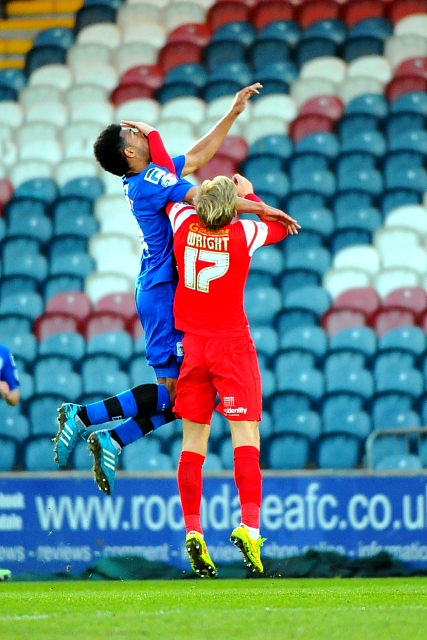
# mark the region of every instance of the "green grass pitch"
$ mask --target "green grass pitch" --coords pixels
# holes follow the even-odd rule
[[[9,582],[0,584],[0,640],[59,640],[71,638],[77,640],[294,640],[424,640],[427,636],[427,578],[347,579],[330,579],[194,580],[172,581],[80,582]]]

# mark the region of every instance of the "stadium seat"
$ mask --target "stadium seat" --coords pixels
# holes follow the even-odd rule
[[[359,466],[361,461],[362,445],[361,439],[352,434],[346,432],[344,433],[327,433],[322,435],[316,445],[315,461],[320,469],[353,469]]]
[[[125,327],[126,323],[123,317],[113,313],[107,312],[93,312],[83,319],[79,326],[80,330],[86,338],[87,340],[91,340],[95,336],[101,333],[113,331],[125,331]]]
[[[18,456],[18,447],[16,439],[5,435],[0,435],[0,444],[2,452],[2,456],[0,458],[0,471],[4,472],[8,472],[13,470],[17,462]]]
[[[371,55],[379,56],[383,55],[384,45],[383,39],[380,37],[372,35],[369,36],[365,35],[351,35],[350,35],[343,44],[342,55],[345,61],[349,63],[358,58],[365,56],[373,56]]]
[[[381,305],[381,300],[376,290],[370,287],[362,287],[349,289],[338,295],[334,300],[333,307],[337,309],[349,309],[361,311],[368,317],[378,311]]]
[[[263,454],[268,468],[275,470],[280,470],[303,469],[307,466],[310,456],[310,442],[309,438],[300,434],[279,434],[271,437],[265,445],[266,452]]]
[[[413,312],[408,309],[395,308],[391,307],[386,309],[382,309],[376,313],[372,320],[372,325],[379,336],[380,336],[396,328],[402,327],[408,327],[415,324],[415,320]]]
[[[323,369],[325,375],[329,375],[332,372],[337,369],[346,367],[350,370],[364,369],[367,363],[367,358],[362,352],[342,349],[340,350],[331,351],[325,358]]]
[[[280,336],[280,348],[284,350],[291,349],[297,349],[309,352],[313,354],[320,359],[325,355],[328,343],[327,336],[323,329],[314,326],[312,327],[299,327],[291,329]]]
[[[77,363],[84,355],[86,348],[86,343],[82,335],[76,332],[63,332],[48,336],[39,342],[39,355],[46,356],[62,355],[71,357]]]
[[[421,372],[415,369],[411,369],[407,370],[403,367],[400,368],[396,367],[394,369],[379,373],[376,377],[376,391],[378,394],[391,393],[396,393],[407,396],[414,399],[420,396],[424,391],[425,384]]]
[[[277,381],[277,387],[279,392],[282,391],[304,396],[312,403],[319,401],[323,394],[324,386],[323,376],[320,371],[313,369],[308,369],[297,373],[286,371],[281,372],[281,377]]]
[[[89,355],[94,354],[105,354],[112,355],[119,359],[123,365],[126,365],[133,352],[133,340],[130,334],[124,331],[112,331],[110,332],[103,332],[92,337],[87,343],[87,349],[86,353]]]
[[[77,332],[77,321],[73,317],[56,314],[45,314],[41,315],[39,313],[34,328],[35,334],[39,340],[43,340],[48,337],[57,333],[72,332]]]
[[[30,293],[13,293],[3,298],[0,302],[0,315],[15,315],[34,320],[41,315],[43,308],[43,302],[40,294],[28,292]]]
[[[91,313],[92,307],[90,299],[82,291],[77,291],[73,292],[67,292],[63,294],[59,294],[49,299],[46,306],[46,312],[55,314],[56,313],[72,316],[78,320],[85,318]]]
[[[60,396],[54,395],[49,393],[45,395],[35,395],[27,401],[27,409],[29,424],[31,435],[38,435],[42,434],[51,436],[56,435],[58,428],[57,418],[58,414],[57,411],[63,401]]]
[[[30,471],[39,471],[48,472],[57,471],[57,465],[54,461],[52,453],[52,442],[51,437],[40,435],[38,436],[32,436],[25,442],[24,457],[24,462],[25,470]]]
[[[82,393],[86,395],[92,395],[99,394],[104,397],[109,397],[115,395],[118,389],[122,390],[130,388],[130,378],[124,371],[118,370],[106,370],[101,366],[98,368],[93,368],[87,367],[82,369]]]
[[[330,337],[334,336],[337,333],[350,328],[359,327],[363,327],[367,325],[367,318],[363,311],[348,309],[336,309],[332,308],[323,315],[322,320],[322,326]]]
[[[365,440],[371,431],[371,419],[369,414],[364,411],[353,411],[348,406],[346,398],[339,395],[331,398],[329,403],[324,406],[322,415],[324,428],[324,433],[329,433],[344,432],[349,433],[363,440]]]
[[[280,293],[276,288],[272,287],[267,288],[253,289],[247,292],[245,302],[245,306],[248,317],[250,323],[254,325],[266,324],[272,320],[274,316],[280,309],[282,305]]]
[[[374,392],[374,383],[372,375],[368,370],[355,368],[351,371],[346,365],[327,372],[325,376],[325,390],[327,395],[345,394],[349,396],[355,396],[364,401],[370,400]]]
[[[2,419],[0,423],[0,437],[9,437],[14,439],[14,441],[21,442],[27,438],[30,434],[30,428],[28,418],[18,413],[17,414],[8,416],[2,416]]]
[[[393,329],[383,334],[380,338],[378,344],[378,349],[379,353],[395,350],[404,353],[410,353],[414,358],[420,356],[425,350],[427,345],[425,332],[419,327],[410,327],[406,327]]]
[[[396,455],[392,455],[380,458],[376,463],[375,470],[380,471],[412,471],[421,470],[423,466],[422,463],[422,459],[418,456],[407,454]]]
[[[411,269],[403,267],[392,267],[394,268],[383,269],[376,275],[374,277],[373,283],[379,294],[382,298],[386,298],[389,293],[397,288],[406,287],[418,287],[421,283],[419,273]]]

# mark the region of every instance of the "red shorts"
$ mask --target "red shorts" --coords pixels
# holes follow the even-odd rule
[[[256,350],[252,338],[248,336],[231,339],[223,338],[211,338],[186,334],[183,341],[185,355],[177,385],[177,394],[174,411],[178,416],[198,423],[210,424],[218,392],[221,401],[217,410],[230,420],[240,421],[244,420],[257,421],[261,420],[262,406],[262,395],[261,378]]]

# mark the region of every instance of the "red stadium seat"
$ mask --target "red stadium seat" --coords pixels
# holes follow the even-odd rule
[[[336,309],[332,308],[325,313],[322,318],[322,326],[330,337],[345,329],[356,327],[365,326],[367,325],[367,320],[365,315],[362,311],[358,311],[350,309]]]
[[[344,110],[344,104],[339,97],[328,95],[322,95],[311,98],[304,103],[300,109],[300,115],[319,115],[328,117],[335,121],[339,119],[342,115]]]
[[[109,331],[126,331],[126,323],[123,317],[116,314],[108,313],[100,313],[94,313],[79,324],[79,330],[86,338],[88,340],[101,333]]]
[[[377,291],[370,287],[359,287],[355,288],[349,289],[338,295],[333,302],[333,307],[336,309],[349,309],[363,312],[368,319],[371,316],[379,310],[381,306],[381,300]]]
[[[294,19],[295,12],[295,8],[290,0],[273,0],[268,2],[260,2],[254,9],[252,13],[252,21],[255,27],[259,30],[263,29],[267,25],[273,22],[290,20]]]
[[[241,21],[250,21],[250,8],[245,4],[237,1],[230,0],[214,4],[209,10],[206,17],[206,23],[210,25],[213,31],[217,30],[221,26],[230,22]]]
[[[358,22],[364,19],[370,18],[383,17],[385,13],[385,8],[381,1],[374,2],[371,0],[349,0],[342,8],[342,17],[349,27],[353,26]]]
[[[109,313],[121,316],[126,320],[130,319],[136,314],[135,300],[135,296],[133,292],[123,292],[119,293],[109,294],[100,299],[94,306],[94,311],[98,313]]]
[[[117,107],[124,103],[134,99],[148,98],[153,99],[155,94],[155,90],[147,86],[140,84],[128,84],[119,86],[110,94],[110,101]]]
[[[54,313],[45,313],[35,321],[34,332],[38,340],[41,341],[50,336],[57,333],[70,332],[78,332],[78,322],[76,318],[69,315],[66,315]]]
[[[208,179],[212,179],[218,175],[224,175],[230,178],[237,172],[238,167],[235,161],[226,156],[221,156],[218,152],[212,160],[211,160],[203,167],[196,172],[198,178],[201,181]]]
[[[390,307],[390,308],[379,310],[377,314],[373,317],[372,325],[378,335],[381,336],[391,330],[400,327],[413,326],[415,323],[415,317],[413,312],[408,309],[394,308]]]
[[[225,157],[229,158],[239,164],[247,157],[248,151],[248,144],[245,138],[231,135],[226,137],[220,148],[217,153]]]
[[[427,57],[422,57],[420,56],[406,60],[405,60],[396,68],[395,73],[395,78],[401,76],[420,76],[427,79]]]
[[[395,23],[399,21],[403,18],[409,15],[427,13],[427,0],[395,0],[389,4],[388,11],[388,17]]]
[[[382,304],[383,308],[394,307],[399,307],[403,309],[408,309],[417,315],[422,314],[427,311],[427,292],[421,287],[402,287],[393,291],[387,295]]]
[[[143,334],[144,336],[144,331],[139,318],[138,315],[134,315],[129,321],[128,319],[126,330],[133,336],[134,340],[136,340],[142,336]]]
[[[159,65],[139,65],[141,66],[133,67],[124,73],[120,80],[120,86],[128,85],[139,84],[156,90],[162,86],[164,78],[164,73],[162,69]]]
[[[418,319],[417,322],[418,326],[420,326],[427,334],[427,312],[421,314]]]
[[[203,48],[195,43],[185,42],[171,42],[173,43],[168,43],[159,51],[158,61],[165,74],[166,73],[176,66],[189,63],[201,63],[202,59],[202,54]]]
[[[81,320],[89,316],[92,311],[92,303],[85,293],[81,291],[69,291],[57,294],[48,300],[46,307],[46,312],[53,314],[58,314],[67,315],[77,319],[77,320]]]
[[[289,128],[290,135],[295,142],[297,142],[303,138],[311,134],[321,132],[332,132],[334,129],[334,122],[332,119],[325,116],[317,115],[301,115],[294,120],[290,125],[290,130]]]
[[[210,42],[212,35],[212,28],[207,24],[194,24],[185,24],[177,27],[168,35],[168,43],[185,42],[189,42],[195,44],[200,47],[204,47]]]
[[[407,93],[414,92],[425,92],[427,89],[427,78],[417,75],[405,76],[401,75],[396,77],[389,82],[385,88],[385,95],[390,102],[394,102],[401,96]]]
[[[14,192],[12,183],[6,179],[0,179],[0,215],[2,215],[5,204],[12,198]]]
[[[340,16],[340,6],[337,1],[329,0],[306,0],[301,6],[297,12],[297,20],[304,29],[308,27],[312,24],[321,20],[334,19],[338,19]]]

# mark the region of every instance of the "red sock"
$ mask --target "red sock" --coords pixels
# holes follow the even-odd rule
[[[260,511],[262,496],[262,476],[260,466],[260,452],[256,447],[250,446],[241,446],[234,449],[234,462],[235,480],[238,490],[240,499],[242,515],[242,522],[248,526],[259,529],[260,527]]]
[[[189,451],[183,451],[180,458],[177,477],[186,531],[197,531],[203,534],[203,530],[201,524],[201,511],[202,489],[202,469],[205,458],[203,455]]]

